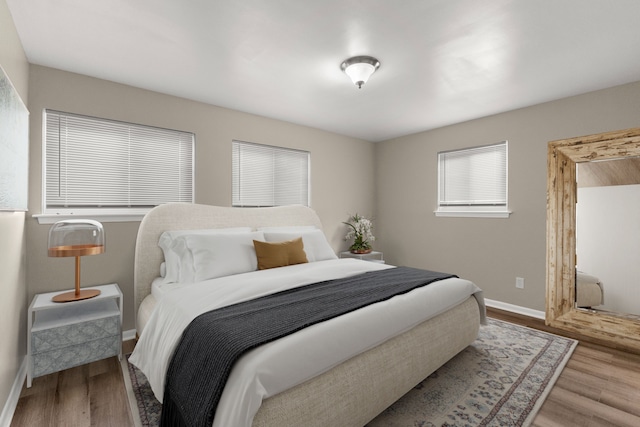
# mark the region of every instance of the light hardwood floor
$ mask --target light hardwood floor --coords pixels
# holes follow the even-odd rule
[[[640,356],[605,347],[582,339],[533,423],[533,427],[561,426],[566,427],[625,426],[640,427]],[[116,357],[34,379],[31,389],[23,388],[11,427],[68,426],[80,427],[99,426],[127,427],[132,425],[131,417],[119,362]],[[543,321],[496,310],[490,308],[488,312],[491,317],[563,335],[560,331],[545,326]],[[131,352],[133,342],[126,342],[124,352]]]
[[[496,310],[490,308],[487,313],[492,317],[529,327],[578,339],[579,343],[550,393],[533,422],[532,427],[548,427],[552,426],[571,427],[621,426],[636,427],[640,426],[640,355],[633,354],[603,346],[598,343],[573,334],[563,332],[546,326],[543,321]]]

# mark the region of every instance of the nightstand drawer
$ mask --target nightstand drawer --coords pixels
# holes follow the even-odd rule
[[[120,316],[118,311],[110,316],[87,321],[80,321],[73,323],[45,329],[32,331],[32,354],[36,354],[53,350],[66,348],[91,341],[119,335],[120,327]]]
[[[33,355],[33,377],[37,377],[102,359],[113,356],[118,356],[121,345],[120,333],[111,336],[84,342],[66,347],[40,353]]]

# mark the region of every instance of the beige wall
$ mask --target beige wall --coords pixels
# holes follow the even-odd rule
[[[2,330],[2,345],[0,345],[0,413],[4,407],[26,352],[26,321],[27,291],[25,276],[25,234],[24,230],[25,212],[0,212],[0,287],[2,294],[0,301],[0,326]],[[0,64],[25,103],[28,96],[28,72],[29,66],[5,0],[0,0]]]
[[[547,141],[640,126],[640,82],[630,84],[518,110],[383,142],[376,145],[377,231],[378,243],[388,262],[455,273],[476,282],[484,291],[486,298],[542,311],[545,307],[546,249],[546,159]],[[514,212],[509,219],[455,218],[435,217],[437,190],[437,151],[494,143],[509,140],[509,208]],[[515,289],[516,276],[525,278],[525,289]]]
[[[230,110],[53,69],[32,65],[30,69],[31,144],[30,163],[30,214],[41,212],[42,109],[48,108],[94,116],[194,132],[196,136],[196,167],[195,190],[197,203],[231,206],[231,143],[233,139],[295,148],[311,151],[312,207],[318,212],[326,232],[335,250],[345,249],[348,245],[342,240],[345,227],[341,222],[347,220],[349,213],[359,212],[367,215],[374,211],[374,144],[364,141],[275,120]],[[134,329],[133,296],[133,262],[134,246],[138,223],[104,223],[107,239],[107,252],[102,255],[82,258],[82,283],[86,285],[115,282],[119,284],[125,297],[124,330]],[[27,219],[27,237],[28,293],[29,299],[36,293],[73,287],[74,279],[73,259],[48,258],[46,252],[48,225],[40,224],[29,215]]]

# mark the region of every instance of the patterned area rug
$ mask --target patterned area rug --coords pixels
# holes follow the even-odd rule
[[[482,326],[477,340],[369,423],[366,427],[383,427],[486,426],[529,426],[577,344],[577,341],[489,318],[487,325]],[[136,424],[145,427],[158,427],[161,405],[154,397],[143,373],[123,359],[123,365],[134,420],[139,413]]]

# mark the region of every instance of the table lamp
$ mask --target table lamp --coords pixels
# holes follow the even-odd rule
[[[100,294],[100,290],[92,289],[80,290],[80,256],[103,254],[105,250],[105,235],[103,227],[100,222],[92,220],[79,219],[77,220],[65,220],[54,223],[49,231],[48,244],[48,257],[75,257],[75,290],[57,295],[51,299],[55,302],[66,302],[75,301],[92,298]]]

